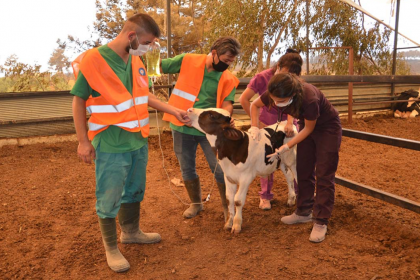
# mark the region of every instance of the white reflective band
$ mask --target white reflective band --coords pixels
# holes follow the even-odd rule
[[[148,102],[148,96],[143,96],[141,97],[136,97],[135,100],[135,105],[147,104]]]
[[[96,131],[101,129],[107,126],[108,125],[102,125],[89,122],[88,123],[90,132],[91,131]]]
[[[135,121],[130,121],[122,123],[116,124],[112,124],[115,126],[122,127],[126,128],[131,129],[137,128],[139,123],[136,119]],[[89,130],[92,131],[96,131],[108,126],[109,125],[101,125],[90,122],[88,123],[89,127]],[[149,119],[147,116],[147,118],[140,120],[140,126],[143,127],[149,124]]]
[[[172,94],[174,94],[182,98],[186,99],[190,101],[195,102],[196,98],[197,97],[193,95],[184,91],[180,90],[175,88],[174,90],[173,88]]]
[[[140,119],[140,123],[141,127],[143,127],[147,125],[148,123],[149,125],[149,117],[141,120]]]
[[[92,105],[87,107],[86,109],[90,114],[95,113],[116,113],[124,111],[129,109],[134,105],[132,99],[131,99],[116,105]],[[147,104],[148,102],[148,96],[144,96],[140,97],[136,97],[135,99],[135,103],[136,105]]]
[[[116,124],[112,124],[115,126],[123,127],[131,129],[136,128],[139,126],[138,123],[137,119],[136,121],[132,121]]]

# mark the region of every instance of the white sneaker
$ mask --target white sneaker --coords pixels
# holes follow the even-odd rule
[[[327,225],[323,225],[317,224],[315,223],[311,232],[309,240],[312,242],[318,243],[323,241],[327,232]]]
[[[312,220],[312,214],[311,214],[307,216],[300,216],[294,213],[290,215],[282,217],[281,220],[284,224],[294,224],[311,222]]]

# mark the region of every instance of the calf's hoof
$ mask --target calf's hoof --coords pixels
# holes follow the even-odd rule
[[[232,228],[231,233],[237,235],[235,234],[239,234],[241,230],[241,225],[234,225]]]
[[[224,228],[226,230],[231,230],[232,229],[233,221],[231,220],[229,220],[225,223]]]

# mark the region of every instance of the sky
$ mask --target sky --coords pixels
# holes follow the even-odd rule
[[[65,40],[69,34],[82,40],[88,39],[91,35],[88,30],[88,26],[92,27],[95,20],[95,0],[0,0],[0,66],[11,54],[16,54],[21,62],[30,64],[37,63],[43,66],[42,70],[48,70],[48,61],[53,51],[57,46],[56,42],[58,38]],[[418,13],[420,9],[420,0],[401,0],[399,31],[420,44],[420,17]],[[362,7],[391,26],[395,26],[395,17],[390,16],[390,0],[361,0]],[[399,47],[413,46],[409,41],[398,40]],[[77,57],[75,53],[73,58]]]

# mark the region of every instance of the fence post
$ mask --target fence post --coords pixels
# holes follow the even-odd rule
[[[349,83],[348,86],[348,123],[352,123],[352,119],[353,111],[352,106],[353,108],[353,83]],[[349,75],[353,76],[354,72],[353,61],[353,56],[354,56],[352,47],[350,47],[349,50]]]

